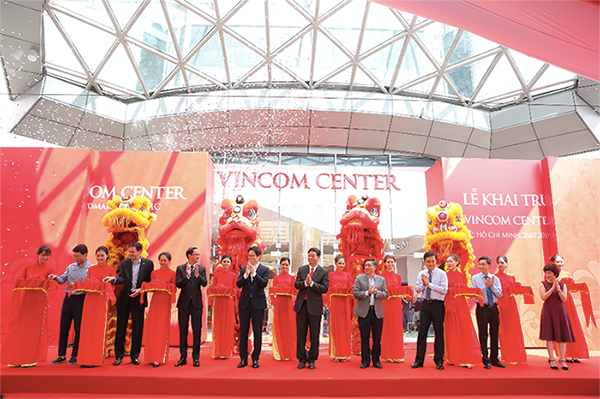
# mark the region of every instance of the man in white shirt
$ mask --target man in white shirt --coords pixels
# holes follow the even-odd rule
[[[411,366],[413,368],[423,367],[427,343],[427,334],[430,324],[433,323],[435,336],[434,349],[434,361],[438,370],[443,370],[444,340],[445,296],[448,289],[448,280],[445,272],[437,267],[437,258],[435,253],[431,252],[426,252],[423,257],[426,269],[419,272],[415,287],[415,291],[422,294],[423,299],[420,314],[420,322],[418,331],[417,346],[417,353],[415,361]]]
[[[479,298],[475,298],[478,304],[476,311],[476,315],[482,359],[485,369],[491,369],[490,365],[502,368],[506,367],[498,360],[499,342],[498,344],[499,321],[499,313],[497,303],[497,299],[503,296],[500,280],[489,272],[491,259],[485,256],[478,259],[479,268],[481,273],[477,274],[471,278],[471,287],[482,289],[483,302]],[[488,349],[487,345],[488,337],[488,326],[489,324],[490,348],[490,355],[488,358]]]

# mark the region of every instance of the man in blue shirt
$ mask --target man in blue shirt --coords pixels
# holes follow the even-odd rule
[[[478,259],[479,268],[481,273],[471,277],[471,287],[478,288],[482,290],[483,301],[477,298],[475,299],[478,304],[476,311],[476,316],[483,364],[485,369],[491,369],[490,365],[503,368],[506,367],[498,360],[498,355],[499,345],[498,341],[499,323],[499,313],[497,303],[497,299],[503,296],[500,280],[489,272],[491,259],[485,256]],[[488,326],[489,324],[490,348],[490,355],[488,358],[488,349],[487,345],[488,337]]]
[[[418,273],[415,289],[416,293],[422,293],[423,299],[420,314],[420,322],[418,330],[417,347],[417,353],[415,361],[411,366],[413,368],[423,367],[427,343],[427,333],[431,323],[433,323],[435,335],[434,350],[434,361],[438,370],[443,370],[444,340],[445,298],[448,288],[448,280],[445,271],[437,267],[436,253],[430,252],[426,252],[423,257],[426,268]]]
[[[66,361],[66,353],[68,336],[73,321],[74,324],[75,337],[71,357],[68,364],[72,365],[77,364],[77,360],[80,329],[85,293],[81,291],[75,292],[70,295],[74,282],[79,281],[84,281],[87,277],[87,272],[91,264],[87,259],[88,253],[87,245],[81,244],[73,248],[73,256],[76,262],[69,265],[62,276],[52,275],[48,276],[56,281],[60,284],[67,282],[64,299],[61,311],[59,341],[58,358],[51,363],[53,365],[62,363]]]

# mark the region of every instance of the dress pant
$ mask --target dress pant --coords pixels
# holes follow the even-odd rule
[[[191,299],[187,308],[178,308],[178,318],[180,341],[180,360],[183,360],[187,358],[188,341],[188,324],[191,316],[191,321],[193,336],[193,341],[192,356],[193,360],[199,360],[202,317],[202,307],[198,308],[194,308]]]
[[[81,320],[85,295],[71,295],[65,294],[61,312],[58,355],[65,358],[69,333],[72,321],[74,324],[75,337],[71,356],[77,358],[80,333]]]
[[[420,312],[420,322],[418,330],[416,363],[423,364],[426,351],[427,341],[427,335],[431,322],[433,325],[435,334],[434,349],[434,362],[437,364],[443,363],[444,349],[444,331],[445,305],[444,301],[434,300],[428,301],[424,299]]]
[[[240,341],[239,345],[240,351],[240,360],[246,360],[248,356],[248,341],[250,322],[252,322],[252,329],[254,337],[254,346],[252,354],[252,361],[258,361],[260,356],[262,344],[262,327],[265,309],[255,309],[252,305],[251,299],[246,309],[239,309],[240,327]]]
[[[497,305],[490,306],[484,305],[478,305],[476,311],[476,316],[478,327],[479,339],[482,356],[482,360],[483,364],[488,364],[498,361],[499,343],[498,339],[499,327],[499,311]],[[490,348],[490,355],[488,358],[488,348],[487,344],[488,338],[488,326],[489,324]]]
[[[307,360],[310,364],[317,360],[319,353],[319,346],[320,324],[322,315],[309,315],[307,307],[307,301],[305,300],[302,305],[299,312],[296,313],[297,335],[297,357],[299,361]],[[310,349],[308,353],[308,358],[305,350],[307,331],[310,327]]]
[[[381,340],[383,324],[383,318],[379,319],[376,316],[375,311],[373,306],[370,306],[369,312],[365,318],[358,317],[358,321],[361,337],[361,354],[362,364],[369,365],[371,358],[374,364],[380,363],[381,347]],[[371,353],[369,346],[369,339],[372,331],[373,338],[373,347]]]
[[[138,359],[141,350],[144,321],[144,306],[140,303],[139,296],[128,299],[127,305],[123,308],[117,308],[117,325],[115,341],[115,354],[116,358],[123,358],[125,354],[125,339],[129,317],[131,316],[132,326],[131,344],[130,359]]]

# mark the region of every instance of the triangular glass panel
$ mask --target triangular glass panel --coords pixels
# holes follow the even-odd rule
[[[314,68],[313,81],[318,81],[339,67],[346,64],[350,61],[349,57],[332,42],[328,37],[321,33],[320,32],[316,42],[316,44]]]
[[[357,67],[356,70],[354,78],[354,86],[372,87],[376,87],[376,85],[370,77],[364,73],[361,69]]]
[[[296,81],[296,79],[280,68],[276,65],[272,64],[271,70],[272,78],[272,82],[275,83],[288,82],[292,81]]]
[[[233,84],[258,64],[264,60],[264,58],[248,47],[228,34],[224,33],[226,51],[230,73],[230,78]]]
[[[404,38],[393,43],[393,44],[382,49],[370,56],[362,60],[361,64],[367,68],[383,84],[387,87],[390,86],[393,75],[399,59],[400,54],[406,38]]]
[[[240,1],[241,0],[214,0],[217,2],[219,14],[220,14],[220,19],[223,20]]]
[[[137,66],[149,92],[155,91],[162,83],[165,78],[172,72],[176,65],[157,55],[141,48],[137,51],[137,47],[131,46],[135,61]]]
[[[448,55],[454,41],[459,30],[458,28],[451,27],[451,26],[438,23],[435,23],[418,30],[416,33],[419,38],[440,66],[443,65],[444,61]]]
[[[380,6],[374,3],[371,3],[363,37],[360,53],[364,53],[383,42],[405,31],[403,26],[387,7]]]
[[[143,94],[144,92],[133,67],[126,52],[123,47],[123,44],[119,44],[117,48],[113,53],[97,77],[98,82],[103,81],[112,85],[115,85],[128,90]],[[132,48],[132,52],[136,52],[136,48]]]
[[[110,48],[117,39],[116,37],[85,23],[58,12],[57,16],[65,31],[75,46],[76,49],[82,57],[89,70],[94,73],[96,69]],[[93,45],[90,45],[90,38],[94,38]]]
[[[521,74],[526,83],[529,84],[534,77],[545,64],[544,62],[528,56],[514,50],[507,49],[506,51],[510,52]]]
[[[324,82],[322,86],[325,86],[329,84],[338,85],[338,84],[345,85],[349,85],[351,80],[352,72],[352,68],[349,64],[347,67],[335,75],[331,77],[325,82]]]
[[[182,6],[178,3],[173,1],[169,1],[168,6],[168,12],[172,28],[177,39],[179,48],[184,59],[190,52],[214,27],[214,25],[187,8]]]
[[[362,20],[365,12],[365,3],[351,2],[345,6],[328,18],[322,23],[322,27],[325,27],[351,54],[356,54],[357,50],[358,41],[362,24]]]
[[[277,61],[303,79],[308,81],[310,74],[311,59],[312,57],[313,32],[312,30],[301,37],[284,50],[276,57]]]
[[[214,34],[207,43],[200,48],[188,63],[188,64],[193,66],[222,83],[226,84],[228,83],[220,37],[218,34]]]
[[[483,38],[466,31],[463,31],[462,35],[457,46],[454,51],[447,65],[453,65],[457,63],[488,51],[499,47],[499,45]]]
[[[410,85],[410,81],[408,84],[410,87],[406,89],[406,92],[411,92],[430,95],[428,94],[431,93],[431,92],[436,81],[436,77],[435,76],[425,81],[415,85],[411,86]]]
[[[446,76],[451,80],[463,98],[470,100],[475,90],[478,86],[481,80],[488,70],[496,55],[490,55],[490,56],[471,64],[468,64],[459,68],[445,72]],[[448,86],[441,88],[443,90],[452,90]],[[436,94],[441,94],[436,91]]]
[[[316,5],[317,1],[315,0],[294,0],[296,4],[297,4],[301,7],[309,14],[314,18],[316,14]],[[324,7],[322,2],[321,4],[320,9],[320,15],[322,15],[332,7]],[[336,2],[336,4],[338,3],[340,2]]]
[[[175,77],[171,79],[163,89],[163,91],[166,90],[180,89],[185,90],[186,88],[186,83],[182,71],[179,71],[175,76]]]
[[[187,74],[188,78],[188,82],[190,86],[190,88],[195,87],[203,87],[210,86],[214,87],[213,83],[197,75],[192,72],[188,71]]]
[[[212,17],[216,19],[216,12],[215,5],[213,1],[214,0],[186,0],[186,2],[190,4],[196,8],[202,11]]]
[[[164,12],[159,2],[151,2],[142,13],[132,28],[128,33],[128,37],[133,38],[163,53],[176,57],[176,51],[168,27]]]
[[[457,95],[443,78],[440,78],[440,79],[435,89],[434,93],[436,97],[438,97],[450,99],[458,99]],[[460,92],[458,88],[456,89]]]
[[[550,65],[542,75],[536,82],[534,86],[533,85],[533,90],[547,86],[552,86],[560,82],[567,80],[576,78],[576,75],[572,72],[567,71],[558,67]],[[564,86],[574,85],[574,82],[566,85],[562,85],[559,87],[566,87]],[[545,91],[550,91],[551,89],[549,88]]]
[[[144,0],[131,0],[127,1],[119,0],[108,0],[110,7],[113,12],[121,30],[122,31],[127,25],[135,13],[140,7],[144,2]]]
[[[53,0],[51,4],[60,6],[97,23],[102,24],[112,29],[113,25],[104,5],[102,0],[88,0],[84,1],[62,0]],[[56,15],[62,15],[61,13],[57,12]]]
[[[44,55],[46,63],[62,67],[81,74],[82,75],[86,75],[81,65],[73,53],[69,45],[52,20],[48,17],[44,15],[44,36],[45,40]]]
[[[474,99],[474,101],[479,102],[492,98],[496,98],[505,94],[516,93],[522,91],[521,85],[506,57],[503,55],[492,71],[479,93]]]
[[[250,0],[227,21],[226,26],[228,27],[250,42],[258,47],[266,53],[266,26],[265,9],[264,0]]]
[[[308,20],[305,18],[295,9],[286,2],[279,0],[269,0],[269,15],[270,41],[271,53],[272,53],[291,39],[309,24]]]
[[[405,83],[414,81],[421,77],[426,76],[436,71],[436,69],[416,42],[411,39],[404,55],[396,81],[395,86],[401,86]]]

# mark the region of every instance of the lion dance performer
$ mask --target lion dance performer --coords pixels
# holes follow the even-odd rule
[[[358,200],[354,195],[350,195],[346,201],[347,209],[340,219],[341,228],[340,232],[336,237],[340,242],[339,249],[346,260],[345,271],[351,275],[353,284],[356,276],[362,273],[362,266],[367,258],[374,258],[378,264],[377,273],[383,271],[384,243],[379,231],[379,219],[381,204],[378,198],[370,198],[365,194]],[[355,354],[360,354],[361,342],[357,316],[352,316],[352,349]]]
[[[155,214],[150,212],[151,201],[147,198],[140,196],[134,198],[128,197],[113,196],[107,203],[112,210],[102,218],[102,223],[110,235],[105,244],[109,251],[110,255],[109,265],[118,273],[120,269],[121,262],[127,257],[129,244],[139,242],[142,246],[142,257],[148,257],[147,250],[149,243],[145,236],[145,231],[156,218]],[[107,329],[106,357],[114,348],[116,329],[116,307],[113,306],[109,311],[109,319]],[[131,320],[128,324],[125,347],[127,356],[131,346]],[[115,297],[119,294],[120,286],[115,289]]]
[[[246,201],[242,195],[237,195],[235,202],[229,199],[223,199],[221,203],[221,208],[223,212],[219,220],[218,237],[216,242],[218,246],[217,251],[223,256],[228,254],[231,258],[231,265],[229,270],[237,275],[242,267],[247,263],[248,253],[248,249],[253,246],[258,246],[263,254],[266,247],[260,236],[258,213],[258,203],[254,200]],[[239,350],[239,316],[237,302],[239,298],[240,291],[236,288],[234,307],[235,311],[235,345],[236,351]],[[223,271],[223,267],[220,262],[213,268],[213,276]]]
[[[448,203],[443,199],[436,205],[432,206],[427,209],[427,228],[424,247],[426,251],[430,251],[437,254],[437,258],[438,266],[444,265],[449,255],[452,254],[456,255],[460,261],[458,270],[467,276],[469,282],[470,278],[469,270],[475,266],[473,262],[475,258],[472,245],[470,241],[473,237],[466,225],[461,205],[456,203]],[[444,270],[448,271],[445,266]]]

